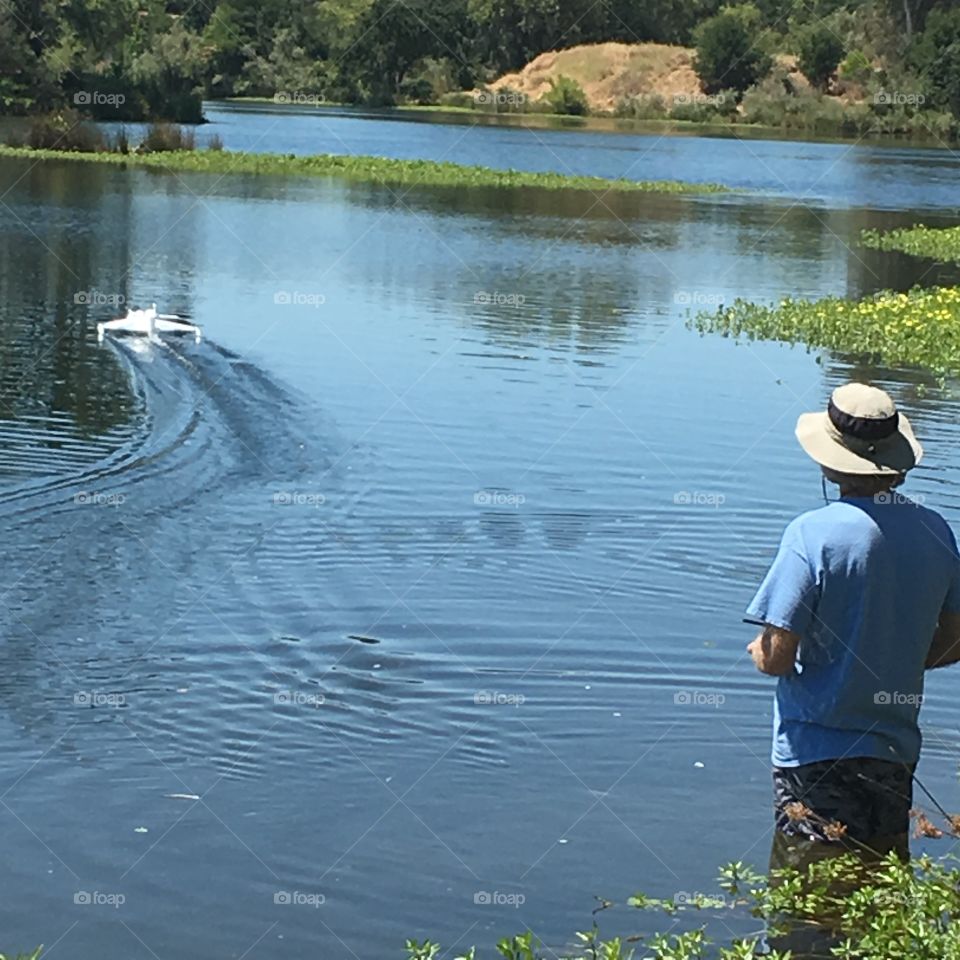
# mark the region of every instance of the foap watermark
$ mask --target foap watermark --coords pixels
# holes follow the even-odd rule
[[[674,105],[702,105],[719,107],[725,103],[727,99],[727,95],[723,93],[707,94],[700,92],[694,93],[675,93],[672,97]]]
[[[278,491],[273,494],[272,503],[277,506],[308,507],[318,508],[322,506],[326,503],[326,499],[324,495],[320,493],[316,493],[295,491]]]
[[[923,694],[913,693],[908,693],[897,691],[879,691],[874,694],[874,703],[878,705],[901,706],[914,706],[918,707],[922,706],[923,700]]]
[[[290,91],[277,91],[274,95],[273,99],[276,104],[284,105],[321,106],[327,102],[325,95],[321,93],[303,91],[299,90],[294,90]]]
[[[678,505],[707,506],[708,507],[718,508],[725,503],[725,494],[714,491],[678,491],[673,496],[673,504]]]
[[[73,99],[75,106],[101,106],[118,107],[126,103],[126,95],[119,93],[109,93],[98,90],[82,90],[74,93]]]
[[[94,289],[88,289],[88,290],[76,291],[73,296],[73,300],[76,305],[112,307],[117,308],[122,306],[126,303],[126,299],[125,295],[118,293],[110,293]]]
[[[718,307],[723,305],[723,294],[696,290],[683,290],[677,291],[674,295],[674,302],[679,305],[685,306],[708,307]]]
[[[91,491],[82,491],[75,494],[72,501],[77,505],[86,506],[107,506],[116,508],[122,506],[126,501],[126,494],[113,492],[111,493]]]
[[[126,705],[126,698],[124,694],[115,692],[107,692],[94,690],[74,692],[73,701],[76,706],[99,707],[108,707],[119,708]]]
[[[722,893],[707,894],[697,891],[679,891],[674,894],[673,901],[674,905],[678,907],[692,906],[699,909],[706,908],[723,909],[736,907],[737,902],[735,897],[728,897]]]
[[[325,701],[325,696],[321,693],[311,691],[286,690],[276,692],[273,697],[275,705],[287,707],[288,706],[308,706],[316,709],[324,705]]]
[[[874,96],[874,105],[903,106],[901,105],[920,106],[926,102],[926,98],[924,94],[909,92],[880,90]]]
[[[474,505],[482,507],[510,507],[516,509],[526,501],[525,496],[521,493],[492,489],[485,489],[476,492],[473,497]]]
[[[674,704],[679,706],[710,707],[717,709],[725,703],[726,698],[723,693],[692,690],[682,690],[674,693],[673,698]]]
[[[925,502],[926,498],[924,494],[913,494],[908,497],[894,490],[880,492],[874,495],[874,502],[878,504],[901,504],[919,506]]]
[[[325,304],[325,296],[317,292],[291,290],[279,290],[274,293],[273,299],[274,305],[306,306],[317,308]]]
[[[293,891],[276,891],[273,895],[273,901],[275,905],[292,906],[306,906],[317,908],[325,903],[325,895],[321,893],[312,893],[295,890]]]
[[[73,893],[73,901],[75,905],[90,906],[105,906],[117,909],[124,904],[126,899],[124,894],[120,893],[108,893],[100,891],[85,891],[81,890]]]
[[[495,90],[482,90],[474,93],[474,105],[479,106],[502,106],[519,107],[524,105],[528,99],[526,95],[518,91],[510,90],[499,91]]]
[[[523,694],[484,690],[474,694],[473,700],[476,705],[519,706],[523,704],[526,698]]]
[[[509,293],[498,291],[489,292],[487,291],[478,291],[474,294],[473,301],[475,305],[487,305],[509,307],[516,308],[524,305],[526,298],[523,294],[517,293]]]
[[[473,896],[473,902],[477,905],[511,906],[517,909],[524,904],[526,899],[525,895],[520,893],[506,893],[498,891],[476,891]]]

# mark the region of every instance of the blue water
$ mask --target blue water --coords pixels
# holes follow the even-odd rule
[[[689,312],[732,299],[867,292],[951,273],[855,246],[861,227],[900,224],[948,205],[950,156],[929,151],[762,142],[781,187],[733,141],[477,129],[344,117],[287,116],[217,107],[207,111],[229,148],[322,149],[332,126],[344,150],[438,157],[593,172],[729,180],[755,190],[725,197],[647,197],[609,208],[552,196],[377,188],[318,180],[161,174],[65,164],[0,163],[0,351],[0,508],[5,520],[0,795],[6,850],[0,912],[5,943],[100,958],[399,954],[405,937],[433,937],[452,949],[530,927],[555,951],[591,922],[592,897],[715,891],[716,865],[733,859],[765,866],[769,837],[770,682],[751,669],[741,614],[790,516],[819,502],[819,476],[792,440],[797,413],[822,406],[831,386],[854,374],[888,386],[909,413],[929,453],[909,487],[958,522],[957,406],[918,372],[878,370],[781,346],[702,338],[685,328]],[[95,325],[122,303],[153,302],[201,322],[205,340],[152,347],[96,344]],[[929,681],[922,778],[952,810],[960,723],[950,670]],[[612,912],[603,929],[650,932],[657,916]],[[885,192],[869,170],[904,189]]]

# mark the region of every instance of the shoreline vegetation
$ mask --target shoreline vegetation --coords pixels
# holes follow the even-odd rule
[[[960,286],[916,286],[906,292],[884,290],[859,300],[832,296],[814,301],[787,297],[775,304],[758,304],[740,299],[714,312],[700,312],[689,320],[687,325],[702,334],[714,333],[735,339],[780,341],[792,345],[804,344],[808,351],[824,349],[891,367],[914,367],[930,372],[942,388],[949,377],[960,377]],[[859,241],[864,247],[930,259],[942,263],[960,263],[960,227],[932,228],[919,224],[889,231],[863,230]]]
[[[518,0],[510,4],[457,0],[437,5],[426,0],[342,0],[319,7],[311,0],[217,0],[187,9],[153,3],[140,6],[134,19],[127,0],[103,0],[94,8],[41,0],[21,7],[8,25],[5,78],[0,83],[0,114],[29,116],[75,105],[94,120],[202,122],[202,100],[238,97],[277,98],[277,102],[454,108],[496,113],[551,114],[769,127],[819,136],[870,136],[954,141],[960,138],[960,12],[954,0],[794,0],[666,4],[652,0],[584,8],[580,0]]]
[[[866,230],[861,233],[860,241],[863,246],[883,251],[896,251],[915,257],[931,259],[941,263],[960,263],[960,227],[940,228],[929,228],[923,225],[916,225],[912,227],[886,231]]]
[[[942,385],[948,377],[960,375],[960,287],[916,287],[905,293],[883,291],[861,300],[831,297],[815,301],[786,298],[774,305],[762,305],[739,299],[714,313],[700,313],[688,324],[702,334],[713,333],[737,339],[781,341],[792,345],[803,344],[808,350],[823,349],[865,358],[889,367],[917,367],[930,371]]]
[[[236,152],[224,150],[220,144],[201,150],[196,149],[192,136],[167,125],[157,125],[148,132],[139,148],[133,150],[125,137],[110,143],[89,139],[91,132],[78,133],[77,127],[70,128],[80,142],[73,148],[45,145],[58,139],[37,138],[38,145],[14,144],[0,145],[0,157],[53,161],[78,161],[172,171],[235,174],[269,174],[285,176],[315,176],[402,186],[470,187],[613,192],[650,192],[674,194],[711,194],[727,192],[731,189],[718,183],[671,181],[612,179],[588,176],[494,168],[425,160],[404,160],[372,156],[323,154],[307,155]]]
[[[839,843],[836,856],[773,871],[767,878],[738,861],[721,869],[714,894],[677,892],[671,899],[654,899],[638,893],[622,905],[598,896],[591,929],[578,931],[575,940],[558,950],[546,948],[530,931],[498,940],[495,951],[504,960],[541,960],[559,955],[567,960],[716,960],[788,960],[792,957],[885,958],[956,960],[960,957],[960,875],[955,858],[925,856],[904,864],[892,853],[884,857],[854,841]],[[671,932],[602,938],[598,915],[621,906],[644,911],[657,911],[669,918]],[[406,941],[407,960],[439,960],[441,948],[435,941]],[[761,949],[760,934],[732,938],[728,921],[733,918],[764,928],[771,950]],[[915,810],[915,835],[936,838],[946,835],[924,813]],[[455,960],[477,960],[475,946],[455,954]],[[946,833],[958,835],[952,817]]]

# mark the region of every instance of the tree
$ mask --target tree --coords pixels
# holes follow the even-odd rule
[[[844,44],[834,31],[822,22],[803,32],[799,45],[799,66],[801,71],[814,87],[824,91],[830,79],[835,73],[845,54]]]
[[[355,28],[357,40],[348,53],[362,98],[375,102],[392,103],[412,67],[425,57],[457,56],[456,49],[459,42],[456,20],[448,6],[446,10],[433,0],[417,0],[413,2],[398,2],[394,0],[375,0],[359,19]]]
[[[924,32],[917,37],[911,49],[909,59],[913,67],[923,79],[926,95],[933,106],[951,110],[955,115],[960,116],[960,10],[936,10],[929,16]]]
[[[695,68],[705,93],[715,93],[725,89],[732,89],[742,92],[763,78],[770,70],[772,65],[770,57],[753,46],[750,34],[741,17],[729,12],[723,12],[704,21],[695,31],[696,47]]]

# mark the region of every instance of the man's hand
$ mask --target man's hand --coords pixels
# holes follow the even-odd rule
[[[960,614],[943,612],[940,617],[926,662],[926,669],[932,669],[949,665],[960,662]]]
[[[747,647],[755,665],[762,673],[775,676],[785,675],[794,671],[800,636],[792,631],[767,625],[763,630]]]

